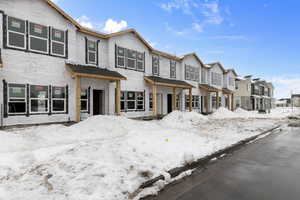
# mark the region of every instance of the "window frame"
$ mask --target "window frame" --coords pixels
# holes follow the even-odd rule
[[[141,111],[145,111],[145,91],[121,91],[121,102],[124,102],[124,109],[120,110],[123,112]],[[128,93],[134,93],[134,99],[128,99]],[[128,108],[128,102],[134,102],[134,108]],[[138,95],[139,93],[142,94],[142,99],[138,99]],[[138,105],[142,105],[142,108],[138,109]],[[123,97],[125,98],[122,98]],[[141,103],[143,104],[140,104]]]
[[[32,22],[29,21],[28,24],[28,28],[27,26],[28,32],[28,49],[30,52],[34,52],[44,54],[49,54],[49,39],[50,41],[49,34],[49,27],[47,26]],[[40,26],[46,27],[47,33],[47,38],[40,37],[32,35],[31,36],[30,29],[30,25],[32,24]],[[46,52],[38,50],[31,49],[31,40],[29,39],[33,38],[43,40],[47,42],[46,48],[47,46],[47,50]]]
[[[88,94],[89,96],[88,92],[90,92],[88,90],[90,89],[86,88],[81,88],[81,93],[83,89],[84,90],[85,90],[87,98],[86,99],[82,99],[82,95],[80,95],[80,106],[81,104],[80,109],[80,112],[83,113],[87,113],[89,109],[89,101]],[[82,103],[81,103],[82,101],[86,101],[86,106],[87,104],[86,109],[87,110],[82,110],[81,107],[82,107]]]
[[[116,45],[116,58],[117,56],[116,61],[116,66],[119,68],[124,68],[125,70],[126,66],[126,58],[125,54],[126,52],[126,48],[121,47]],[[118,59],[120,58],[124,59],[123,60],[124,65],[123,66],[119,65]],[[119,48],[122,49],[123,49],[123,55],[119,55]]]
[[[137,52],[135,50],[127,49],[127,57],[125,54],[126,65],[126,69],[133,70],[137,70]],[[128,62],[128,60],[134,61],[134,68],[129,67]],[[129,52],[131,52],[136,56],[132,56],[135,58],[132,58],[128,56]]]
[[[9,83],[7,85],[7,111],[8,115],[25,115],[27,112],[27,88],[26,84]],[[25,90],[25,93],[24,98],[14,97],[10,97],[10,85],[23,85]],[[9,103],[25,103],[25,112],[17,113],[13,113],[9,112]],[[10,99],[15,99],[19,100],[20,99],[24,99],[24,101],[10,101]]]
[[[7,47],[16,49],[25,50],[27,49],[27,28],[28,30],[26,20],[23,20],[15,17],[7,16],[6,17],[6,45]],[[15,31],[9,30],[9,20],[7,19],[12,18],[23,21],[25,24],[25,29],[24,33],[22,33]],[[24,37],[24,47],[20,47],[14,46],[9,44],[9,33],[13,33],[21,35],[25,36]]]
[[[87,58],[87,64],[96,65],[97,65],[98,60],[97,59],[98,50],[97,47],[97,42],[96,40],[88,39],[87,37],[86,42],[86,48],[87,46],[86,52],[87,56],[86,54]],[[89,47],[89,42],[93,42],[95,45],[95,50],[90,50]],[[93,53],[95,53],[95,62],[91,61],[90,60],[90,52]]]
[[[158,55],[152,54],[152,74],[155,76],[159,76],[160,72],[160,57]],[[156,67],[155,64],[154,60],[157,59],[157,65]],[[157,67],[157,73],[155,73],[154,69],[156,68]]]
[[[176,79],[176,61],[174,60],[170,60],[170,78],[172,78]]]
[[[66,38],[67,40],[66,36],[67,34],[65,33],[67,32],[53,27],[50,27],[50,51],[51,55],[62,57],[66,57]],[[60,54],[53,53],[53,41],[54,43],[63,44],[64,46],[64,55],[60,55]],[[61,31],[64,35],[64,40],[63,42],[59,41],[53,40],[53,29],[56,30]]]
[[[67,94],[66,95],[67,91],[66,87],[57,86],[53,86],[52,84],[51,89],[51,112],[54,113],[65,113],[66,111]],[[54,88],[57,87],[64,88],[64,98],[54,98],[53,95],[53,90],[54,92],[53,88]],[[61,101],[63,100],[64,102],[64,110],[62,111],[54,111],[53,108],[53,102],[56,101]]]
[[[29,106],[29,113],[32,114],[45,114],[49,113],[49,107],[50,103],[49,100],[50,90],[49,85],[29,85],[29,98],[28,96],[29,100],[28,98]],[[48,98],[34,98],[36,97],[32,98],[31,95],[31,86],[39,86],[46,87],[48,88],[47,93]],[[40,111],[35,112],[30,109],[32,108],[31,101],[34,100],[42,100],[47,101],[47,111],[43,112],[38,112]]]

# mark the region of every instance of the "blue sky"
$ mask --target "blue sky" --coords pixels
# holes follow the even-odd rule
[[[300,92],[300,28],[299,24],[300,16],[299,10],[300,6],[300,1],[295,0],[196,0],[86,0],[54,0],[60,7],[83,25],[104,32],[112,32],[134,27],[154,48],[180,56],[185,53],[196,52],[205,63],[219,61],[227,68],[235,68],[239,75],[253,75],[273,82],[276,88],[275,95],[279,97],[289,96],[291,92]]]

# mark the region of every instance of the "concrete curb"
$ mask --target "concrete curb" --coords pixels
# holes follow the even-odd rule
[[[218,151],[214,153],[199,159],[188,165],[186,165],[182,167],[174,168],[168,171],[168,172],[171,176],[171,178],[173,178],[188,170],[197,168],[202,167],[203,167],[209,163],[213,158],[215,158],[219,157],[224,154],[228,154],[235,151],[250,142],[253,141],[259,137],[273,131],[278,128],[282,126],[281,125],[277,125],[279,126],[274,127],[259,134],[248,138],[238,142],[224,149]],[[142,189],[153,186],[153,184],[160,180],[165,180],[164,176],[160,175],[161,176],[156,177],[145,182],[141,185],[139,189]]]

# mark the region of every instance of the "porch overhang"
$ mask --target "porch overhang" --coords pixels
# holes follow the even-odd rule
[[[189,89],[195,88],[194,86],[184,81],[178,80],[169,79],[153,76],[145,76],[144,79],[146,82],[152,85],[157,86],[170,87],[174,88]]]
[[[118,72],[105,69],[87,65],[68,64],[66,64],[66,67],[73,77],[92,78],[108,80],[116,81],[121,80],[127,80],[127,78],[119,73]]]
[[[230,90],[227,88],[223,88],[222,91],[223,93],[228,94],[233,94],[235,92],[231,90]]]
[[[203,90],[209,92],[219,92],[223,90],[219,90],[219,89],[214,87],[207,84],[200,84],[198,85],[200,90]]]

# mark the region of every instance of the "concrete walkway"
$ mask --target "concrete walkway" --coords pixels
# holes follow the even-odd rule
[[[168,186],[158,197],[148,198],[147,200],[300,200],[300,129],[292,129],[291,131],[287,131],[272,135],[262,139],[239,150],[232,155],[216,162],[203,171],[196,171],[192,176],[187,178],[180,183],[172,186]]]

